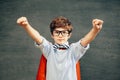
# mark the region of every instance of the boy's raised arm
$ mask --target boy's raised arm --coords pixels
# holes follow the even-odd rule
[[[29,23],[26,17],[21,17],[17,19],[17,23],[24,28],[29,35],[33,40],[37,42],[37,44],[41,44],[42,42],[41,36],[40,36],[39,32],[32,27]]]
[[[83,37],[83,38],[80,43],[81,43],[81,45],[85,47],[86,46],[93,40],[94,40],[94,39],[96,36],[100,31],[102,29],[103,21],[99,19],[95,19],[92,21],[93,27],[87,35]]]

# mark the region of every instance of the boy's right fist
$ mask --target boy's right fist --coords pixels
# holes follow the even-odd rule
[[[27,27],[25,26],[29,25],[28,21],[26,17],[21,17],[17,19],[17,24],[18,24],[23,27]]]

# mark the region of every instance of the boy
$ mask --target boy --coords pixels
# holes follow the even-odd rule
[[[72,33],[71,33],[73,28],[71,23],[67,18],[60,16],[61,17],[56,17],[50,24],[51,37],[53,38],[54,42],[54,44],[53,44],[48,41],[43,37],[39,34],[39,32],[32,27],[29,23],[26,17],[20,17],[17,21],[18,24],[23,27],[30,36],[36,43],[37,46],[40,47],[41,50],[43,54],[47,60],[47,71],[46,80],[77,80],[76,73],[76,62],[84,55],[86,51],[89,47],[89,43],[93,40],[100,31],[102,28],[103,21],[98,19],[95,19],[92,21],[93,27],[88,34],[77,42],[75,43],[70,44],[68,43],[68,39],[70,38]]]

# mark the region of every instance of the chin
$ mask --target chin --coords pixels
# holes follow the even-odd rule
[[[63,44],[65,42],[54,42],[58,44]]]
[[[64,44],[66,42],[60,42],[57,44]]]

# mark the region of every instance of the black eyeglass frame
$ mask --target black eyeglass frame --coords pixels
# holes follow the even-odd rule
[[[67,36],[73,31],[65,30],[60,31],[58,30],[54,30],[53,32],[53,36],[59,36],[61,34],[63,36]]]

